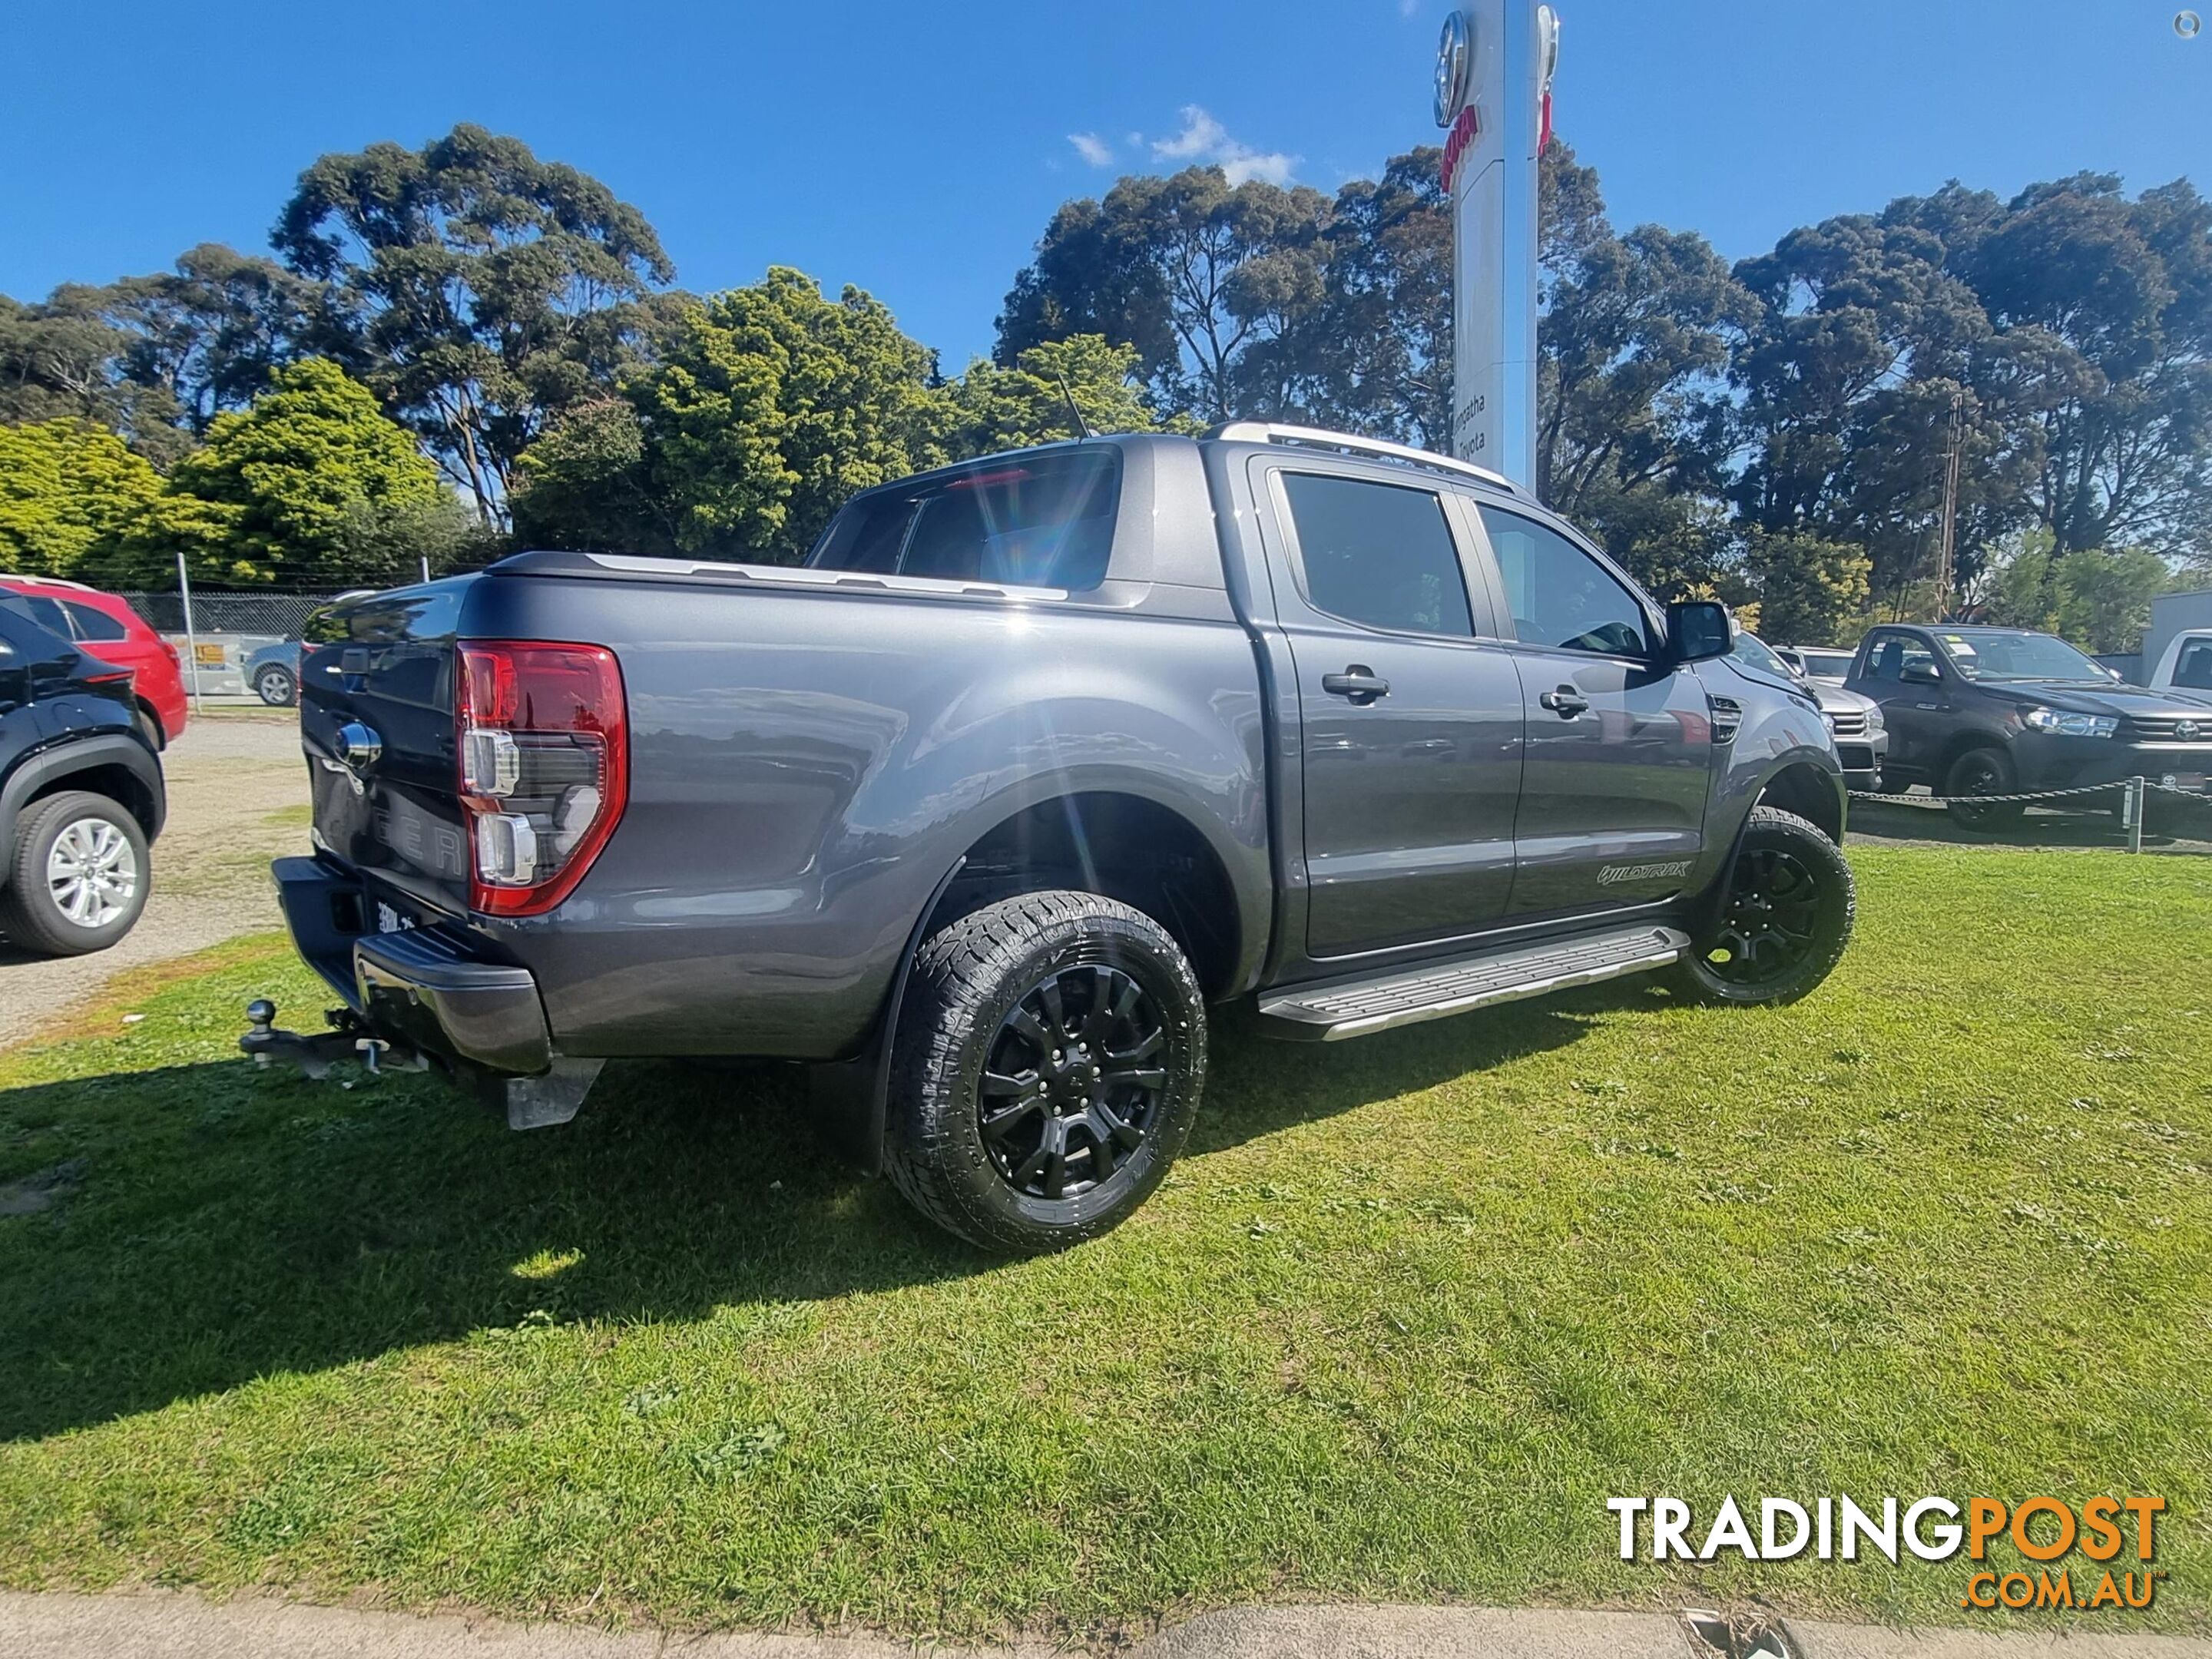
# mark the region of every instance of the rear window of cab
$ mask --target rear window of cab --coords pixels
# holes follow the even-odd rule
[[[1104,578],[1110,552],[1121,479],[1120,452],[1109,447],[1011,459],[1003,465],[872,492],[848,503],[835,518],[806,561],[814,568],[1084,591],[1096,588]]]

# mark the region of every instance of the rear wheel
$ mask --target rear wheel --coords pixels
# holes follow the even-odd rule
[[[1855,888],[1850,867],[1835,844],[1812,823],[1772,806],[1754,806],[1711,924],[1676,965],[1677,983],[1696,1000],[1713,1004],[1743,1006],[1792,1002],[1818,987],[1832,969],[1848,943],[1855,916]]]
[[[1062,1247],[1106,1232],[1138,1207],[1163,1179],[1186,1139],[1202,1091],[1206,1055],[1206,1009],[1194,975],[1176,941],[1152,919],[1126,905],[1084,892],[1048,891],[1013,897],[977,910],[933,934],[918,953],[895,1042],[887,1164],[896,1183],[913,1204],[938,1224],[986,1249],[1029,1254]]]
[[[296,683],[291,671],[281,665],[272,665],[261,670],[255,678],[254,685],[258,695],[266,705],[286,707],[292,705],[296,697]]]
[[[0,927],[20,945],[56,955],[80,955],[111,946],[131,930],[145,905],[151,874],[147,841],[137,821],[118,804],[99,794],[73,790],[34,801],[18,820],[6,891],[0,895]]]
[[[2009,757],[2001,749],[1984,747],[1970,750],[1955,759],[1945,775],[1941,793],[1950,799],[1946,807],[1955,822],[1970,829],[1995,830],[2017,823],[2026,811],[2024,803],[2002,801],[1978,803],[1956,798],[2011,793],[2016,791],[2016,774]]]

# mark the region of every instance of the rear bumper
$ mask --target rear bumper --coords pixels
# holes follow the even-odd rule
[[[550,1034],[537,984],[527,969],[486,959],[466,933],[441,924],[386,933],[368,930],[375,908],[357,877],[315,858],[297,857],[276,860],[271,870],[289,927],[300,954],[374,1031],[422,1050],[506,1075],[531,1075],[548,1071],[553,1060]]]

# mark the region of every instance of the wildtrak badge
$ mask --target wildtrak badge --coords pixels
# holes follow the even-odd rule
[[[1667,878],[1680,878],[1686,876],[1691,868],[1692,860],[1683,860],[1649,864],[1607,866],[1601,868],[1598,877],[1599,885],[1609,885],[1625,882]]]

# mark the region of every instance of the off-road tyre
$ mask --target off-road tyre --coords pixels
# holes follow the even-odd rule
[[[117,802],[93,792],[67,791],[35,800],[17,818],[14,847],[7,850],[6,889],[0,895],[0,929],[22,948],[55,956],[78,956],[109,947],[129,933],[142,913],[151,885],[151,867],[146,836],[133,817]],[[108,873],[127,865],[131,876],[129,896],[112,907],[114,912],[94,926],[71,920],[57,896],[49,870],[57,841],[75,827],[106,825],[125,851],[113,860]],[[112,849],[118,842],[91,827],[72,840],[88,844],[96,838]]]
[[[1985,745],[1971,749],[1957,757],[1945,771],[1940,793],[1948,797],[2011,793],[2017,791],[2017,774],[2009,755],[1998,747]],[[1949,799],[1946,808],[1954,821],[1962,827],[1981,831],[1996,831],[2011,827],[2021,820],[2026,811],[2025,803],[2001,801],[1978,805],[1960,799]]]
[[[1157,921],[1126,904],[1086,893],[1054,890],[1007,898],[961,916],[924,941],[912,969],[894,1042],[886,1132],[886,1168],[900,1191],[930,1220],[984,1249],[1018,1255],[1052,1251],[1102,1235],[1127,1218],[1156,1189],[1185,1143],[1202,1094],[1207,1048],[1202,989],[1181,948]],[[1082,1156],[1063,1159],[1062,1176],[1079,1161],[1085,1178],[1111,1170],[1079,1192],[1047,1195],[1054,1182],[1039,1174],[1024,1180],[1018,1165],[1036,1158],[1028,1116],[1005,1122],[1031,1093],[1039,1137],[1057,1133],[1062,1147],[1083,1141]],[[1129,1012],[1078,1056],[1079,1021],[1101,996],[1118,1007],[1128,986],[1136,987]],[[1041,1052],[1030,1035],[1048,984],[1064,1013],[1066,1048]],[[1138,1143],[1096,1145],[1101,1121],[1133,1128],[1139,1083],[1158,1072]],[[1070,1078],[1058,1072],[1058,1054],[1097,1060],[1114,1054]],[[1026,1094],[1008,1091],[1025,1074],[1039,1079]],[[988,1145],[982,1117],[995,1115]]]
[[[1835,843],[1809,820],[1762,804],[1753,810],[1702,933],[1672,969],[1677,988],[1694,1000],[1717,1006],[1747,1006],[1787,1004],[1809,994],[1826,978],[1844,953],[1855,921],[1856,893],[1850,868]],[[1761,951],[1778,951],[1771,973],[1758,973]],[[1765,905],[1740,908],[1764,888]]]

